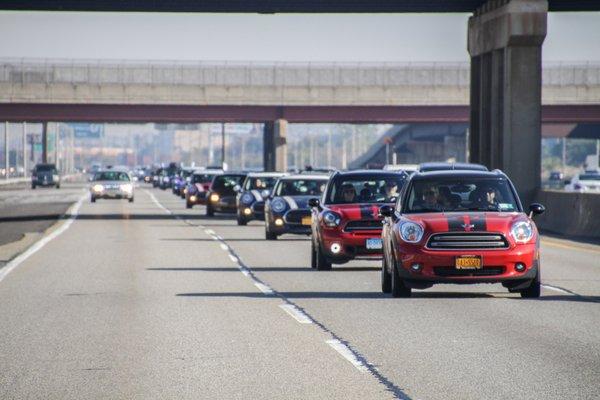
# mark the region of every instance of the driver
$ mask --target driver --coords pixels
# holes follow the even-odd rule
[[[423,193],[423,208],[428,209],[437,210],[441,210],[439,202],[439,196],[437,188],[433,186],[425,189]]]
[[[398,197],[397,189],[398,191],[398,186],[396,182],[390,180],[385,182],[385,189],[384,187],[386,200],[388,200],[394,197]]]
[[[349,203],[355,202],[356,196],[356,192],[354,186],[351,184],[346,184],[342,185],[342,198],[344,202]]]

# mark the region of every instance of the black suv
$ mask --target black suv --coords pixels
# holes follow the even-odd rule
[[[60,177],[57,169],[55,164],[36,164],[32,171],[31,181],[31,185],[32,189],[36,189],[37,186],[55,186],[58,190],[60,187]]]

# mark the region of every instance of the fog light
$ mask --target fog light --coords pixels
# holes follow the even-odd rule
[[[247,215],[251,215],[252,211],[250,208],[245,208],[244,210],[244,214]]]
[[[188,189],[186,188],[185,187],[183,191],[185,195],[186,194],[188,193]]]
[[[219,195],[217,194],[213,194],[210,196],[210,200],[213,202],[217,202],[219,199]]]
[[[330,249],[333,254],[337,254],[341,251],[341,247],[339,243],[333,243],[332,245],[331,243]]]
[[[526,267],[525,264],[521,263],[516,263],[515,265],[515,269],[517,272],[521,272],[525,271]]]
[[[281,218],[277,218],[275,221],[275,225],[278,226],[283,226],[284,223],[282,219]]]
[[[412,272],[420,272],[422,269],[422,265],[418,263],[415,263],[411,265],[410,268]]]
[[[193,196],[190,196],[190,200],[191,202],[195,202],[197,201],[197,197],[195,195],[191,195]]]

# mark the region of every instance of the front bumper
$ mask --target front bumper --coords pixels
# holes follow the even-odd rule
[[[223,213],[237,213],[237,207],[235,197],[231,196],[227,196],[225,197],[220,197],[218,201],[212,201],[209,199],[210,203],[210,207],[216,212]]]
[[[105,190],[100,192],[92,191],[90,195],[97,199],[128,199],[133,198],[134,195],[133,192],[128,192],[121,190]]]
[[[374,230],[346,232],[336,228],[323,228],[321,231],[321,241],[322,249],[334,263],[341,263],[349,261],[353,259],[368,259],[379,260],[382,256],[382,249],[367,249],[366,245],[367,239],[381,239],[381,230]],[[339,253],[335,254],[331,251],[331,246],[337,243],[340,247]]]
[[[237,211],[238,215],[245,219],[246,221],[257,220],[264,220],[265,216],[264,209],[264,202],[260,202],[256,201],[250,205],[247,205],[240,203],[237,206]]]
[[[471,284],[476,283],[502,283],[510,289],[517,290],[528,283],[537,276],[539,267],[539,256],[536,244],[511,245],[509,249],[485,250],[432,250],[418,246],[404,244],[399,247],[397,259],[398,272],[407,285],[416,288],[425,288],[437,283]],[[482,269],[459,270],[455,268],[456,256],[472,255],[481,256],[482,260]],[[517,263],[525,264],[525,270],[519,273],[515,268]],[[421,267],[417,273],[410,267],[418,263]]]
[[[287,212],[282,215],[270,213],[266,215],[265,219],[265,223],[268,224],[269,231],[278,235],[287,233],[292,234],[307,235],[311,235],[311,225],[304,225],[300,222],[294,222],[287,218],[288,213]],[[275,219],[279,219],[283,220],[283,225],[275,225]],[[310,211],[308,211],[308,216],[310,216]]]

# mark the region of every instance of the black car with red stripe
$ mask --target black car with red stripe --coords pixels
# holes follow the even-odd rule
[[[379,208],[383,205],[390,205],[394,203],[408,176],[405,171],[364,170],[358,171],[337,172],[332,175],[321,200],[311,200],[312,211],[311,226],[312,235],[311,256],[311,267],[320,270],[331,269],[332,264],[342,264],[354,259],[381,259],[382,249],[381,233],[382,229],[382,219],[379,215]]]
[[[439,283],[471,284],[476,283],[500,283],[511,292],[520,293],[522,297],[540,297],[540,278],[539,235],[532,216],[544,212],[544,207],[536,202],[530,205],[527,214],[523,209],[515,188],[507,176],[499,170],[489,171],[447,171],[418,172],[410,177],[395,206],[381,206],[380,213],[384,216],[383,231],[382,291],[397,297],[409,297],[413,289],[425,289]]]

